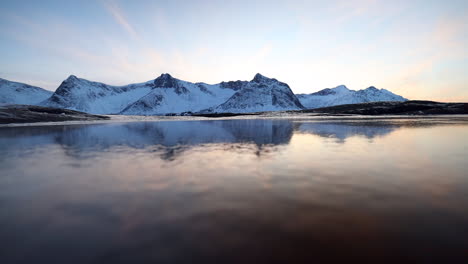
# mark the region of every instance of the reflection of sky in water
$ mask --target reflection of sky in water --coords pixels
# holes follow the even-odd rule
[[[386,261],[399,261],[398,256],[410,254],[416,260],[433,260],[448,254],[453,258],[461,257],[468,247],[468,181],[467,177],[468,129],[467,125],[408,126],[395,123],[377,123],[314,122],[279,120],[199,121],[149,122],[100,125],[0,128],[0,241],[4,245],[0,251],[2,263],[56,261],[65,263],[154,261],[159,262],[291,262],[302,260],[340,259],[365,254],[387,255]]]

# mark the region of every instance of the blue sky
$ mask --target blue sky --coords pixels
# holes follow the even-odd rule
[[[349,1],[163,1],[86,0],[78,1],[3,1],[0,7],[0,77],[33,84],[53,91],[70,73],[84,78],[116,85],[147,81],[167,72],[178,78],[189,81],[215,83],[227,80],[251,80],[256,72],[287,82],[296,93],[307,93],[343,84],[352,89],[361,89],[372,85],[388,89],[411,99],[427,99],[447,101],[468,101],[468,1],[389,1],[371,0]]]

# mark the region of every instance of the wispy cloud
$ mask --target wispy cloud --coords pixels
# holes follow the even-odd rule
[[[112,0],[103,0],[102,2],[107,10],[114,18],[119,25],[133,37],[138,38],[140,37],[134,28],[129,22],[127,18],[125,17],[124,13],[116,2]]]

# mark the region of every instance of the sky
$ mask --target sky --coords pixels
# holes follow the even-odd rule
[[[165,72],[185,81],[213,83],[232,80],[250,80],[258,73],[286,82],[295,93],[310,93],[344,84],[351,89],[362,89],[372,86],[384,88],[410,99],[423,99],[443,101],[468,101],[468,0],[423,1],[415,0],[373,0],[315,1],[311,0],[267,1],[245,0],[178,1],[109,0],[53,1],[0,0],[0,78],[32,84],[53,91],[71,74],[90,80],[119,85],[148,81]]]

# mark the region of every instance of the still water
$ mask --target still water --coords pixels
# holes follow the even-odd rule
[[[324,261],[349,261],[354,260],[384,262],[461,263],[468,260],[468,117],[454,118],[356,120],[272,119],[144,122],[0,128],[0,263],[320,263]]]

